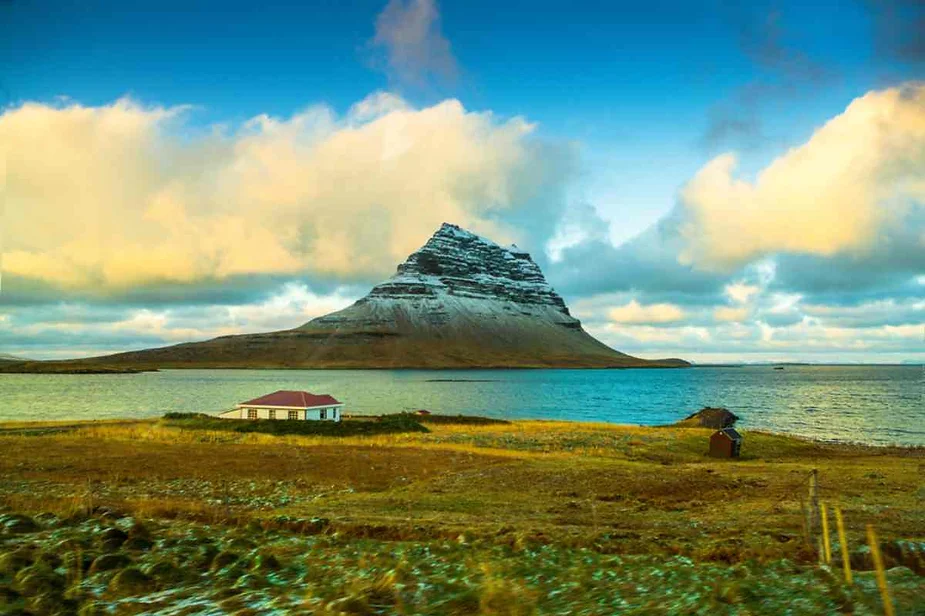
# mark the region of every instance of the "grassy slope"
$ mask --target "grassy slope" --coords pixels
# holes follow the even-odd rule
[[[445,336],[437,332],[321,331],[300,329],[266,333],[219,337],[215,339],[86,359],[59,361],[35,361],[0,364],[0,372],[41,373],[108,372],[151,370],[162,368],[279,368],[382,369],[567,368],[688,367],[688,363],[679,359],[646,360],[622,354],[607,347],[582,330],[572,330],[541,323],[533,329],[525,328],[511,332],[480,331],[476,326],[465,334]]]
[[[716,567],[749,560],[768,564],[750,570],[758,585],[779,584],[762,574],[791,566],[779,562],[810,562],[814,555],[802,543],[801,499],[810,469],[819,470],[821,497],[843,505],[851,545],[862,545],[864,524],[873,523],[884,539],[925,539],[925,451],[828,446],[774,435],[746,433],[743,460],[732,462],[704,457],[708,430],[672,428],[661,429],[555,422],[519,422],[488,426],[428,424],[429,432],[342,438],[251,434],[181,429],[162,422],[139,422],[129,425],[88,427],[75,432],[36,436],[0,436],[0,503],[19,511],[53,510],[64,513],[102,503],[144,518],[175,518],[240,525],[255,520],[271,528],[304,528],[298,520],[327,518],[326,530],[352,545],[356,541],[406,540],[422,546],[464,541],[490,551],[512,546],[549,545],[550,557],[578,563],[576,549],[643,559],[684,557]],[[515,556],[497,567],[528,567]],[[579,575],[573,571],[561,571],[565,579]],[[457,555],[464,569],[466,555]]]

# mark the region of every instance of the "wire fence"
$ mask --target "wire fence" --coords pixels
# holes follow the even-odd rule
[[[839,553],[845,584],[850,587],[854,584],[849,547],[845,526],[845,519],[838,498],[840,491],[837,486],[829,486],[820,484],[818,471],[814,468],[800,484],[806,495],[800,498],[803,515],[804,540],[817,551],[820,565],[832,566],[834,559],[831,540],[833,529],[832,522],[834,517],[834,530],[838,538]],[[885,616],[894,616],[895,612],[891,599],[879,542],[873,525],[867,523],[865,527],[867,541]]]

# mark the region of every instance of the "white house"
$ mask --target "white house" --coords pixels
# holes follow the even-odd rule
[[[219,415],[220,418],[237,419],[316,420],[341,421],[343,404],[328,394],[317,395],[302,391],[286,391],[282,390],[238,404],[235,408]]]

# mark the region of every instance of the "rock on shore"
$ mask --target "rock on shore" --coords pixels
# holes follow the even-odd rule
[[[689,416],[673,425],[680,427],[700,427],[716,429],[721,429],[733,426],[739,418],[739,417],[727,409],[719,407],[706,407]]]

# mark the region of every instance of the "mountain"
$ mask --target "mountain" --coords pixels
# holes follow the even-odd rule
[[[444,224],[423,246],[398,267],[396,274],[346,309],[319,317],[295,329],[261,334],[226,336],[207,341],[46,365],[47,369],[94,365],[135,369],[210,367],[309,368],[469,368],[524,367],[686,367],[684,360],[643,360],[613,350],[585,332],[527,252],[514,246],[503,247],[451,224]]]

